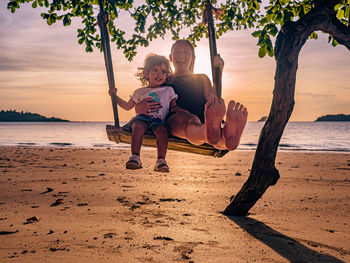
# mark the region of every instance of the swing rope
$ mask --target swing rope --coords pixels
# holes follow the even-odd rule
[[[222,89],[222,85],[221,80],[220,71],[219,67],[215,67],[214,64],[214,57],[218,54],[217,52],[216,37],[214,23],[213,14],[213,10],[217,19],[221,14],[221,10],[213,7],[210,0],[206,0],[205,7],[203,13],[203,23],[208,25],[209,44],[210,54],[211,63],[212,75],[213,82],[216,89],[217,97],[221,99]]]
[[[99,0],[99,3],[100,11],[97,17],[98,19],[98,24],[100,28],[101,34],[101,40],[102,44],[105,63],[109,87],[110,89],[114,89],[115,87],[115,82],[113,69],[112,58],[110,48],[109,34],[107,29],[108,17],[108,13],[104,11],[104,0]],[[115,127],[119,128],[120,127],[119,120],[116,94],[112,94],[111,99],[112,103]]]

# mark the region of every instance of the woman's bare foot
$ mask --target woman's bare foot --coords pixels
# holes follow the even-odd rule
[[[237,102],[231,100],[228,105],[226,116],[226,122],[223,130],[223,134],[225,141],[226,148],[229,150],[234,150],[238,147],[242,133],[246,124],[247,120],[248,112],[246,107],[238,102],[236,103]]]
[[[221,123],[226,111],[226,109],[225,104],[223,99],[219,99],[216,97],[210,97],[206,103],[205,106],[205,120],[206,138],[208,143],[212,145],[216,144],[219,140],[221,136]]]

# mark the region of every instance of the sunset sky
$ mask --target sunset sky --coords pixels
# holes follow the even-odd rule
[[[75,121],[113,121],[111,102],[107,92],[107,79],[103,57],[101,52],[85,53],[85,46],[78,44],[76,36],[80,21],[74,19],[71,27],[63,27],[62,21],[50,26],[40,17],[41,9],[31,9],[31,5],[24,5],[13,14],[6,8],[8,1],[0,1],[0,109],[6,110],[13,109],[39,113],[48,117],[54,116]],[[350,52],[343,46],[332,47],[327,41],[327,35],[319,34],[319,40],[308,40],[300,54],[296,86],[295,106],[291,121],[313,121],[319,116],[327,114],[350,113]],[[268,115],[271,103],[275,70],[275,59],[270,57],[259,59],[256,39],[251,36],[251,31],[230,31],[218,40],[218,50],[225,62],[223,81],[223,98],[227,101],[234,98],[247,106],[249,113],[249,121],[255,121],[264,115]],[[152,42],[148,48],[138,48],[138,54],[133,62],[129,62],[115,46],[111,43],[115,77],[119,95],[126,99],[140,84],[134,76],[137,67],[142,65],[145,55],[151,52],[167,56],[169,55],[172,39],[159,39]],[[204,38],[196,49],[196,61],[195,72],[210,74],[208,42]],[[129,112],[120,109],[120,120],[127,120],[134,114],[133,110]],[[120,19],[126,26],[132,20]]]

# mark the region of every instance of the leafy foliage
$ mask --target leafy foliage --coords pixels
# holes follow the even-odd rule
[[[109,15],[108,29],[111,37],[111,41],[115,43],[117,48],[123,50],[126,58],[130,60],[136,55],[137,46],[148,46],[150,41],[156,38],[165,36],[166,32],[170,32],[174,40],[178,39],[184,29],[189,28],[190,32],[187,38],[194,42],[208,35],[206,28],[201,22],[201,18],[205,1],[195,0],[147,0],[143,1],[125,0],[104,0],[104,7]],[[257,40],[259,48],[259,56],[263,57],[267,54],[273,57],[273,39],[284,24],[289,21],[294,21],[302,17],[310,11],[315,0],[271,0],[267,3],[262,4],[262,0],[227,0],[219,5],[224,12],[216,24],[216,34],[218,38],[229,30],[236,30],[252,28],[256,30],[252,34]],[[40,15],[44,18],[49,26],[61,19],[64,26],[69,26],[73,18],[79,18],[84,26],[78,30],[78,44],[86,44],[86,52],[92,52],[94,48],[101,49],[101,40],[97,28],[98,0],[9,0],[8,8],[13,14],[23,3],[31,3],[33,8],[41,7],[47,10]],[[349,21],[349,0],[339,0],[339,4],[335,6],[338,19],[346,25]],[[120,27],[119,23],[121,14],[130,16],[134,21],[132,33]],[[314,32],[310,35],[310,39],[317,39],[318,35]],[[330,36],[331,45],[337,45],[336,41]],[[211,1],[215,6],[217,0]]]

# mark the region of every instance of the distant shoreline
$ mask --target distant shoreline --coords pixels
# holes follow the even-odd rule
[[[25,112],[21,111],[22,112],[18,112],[15,110],[6,110],[8,111],[1,110],[0,113],[0,122],[71,122],[68,120],[62,119],[54,117],[49,118],[36,113]]]
[[[315,120],[315,122],[320,122],[325,121],[336,122],[340,121],[342,122],[346,121],[350,121],[350,115],[341,114],[338,114],[334,115],[325,115],[320,117]]]

